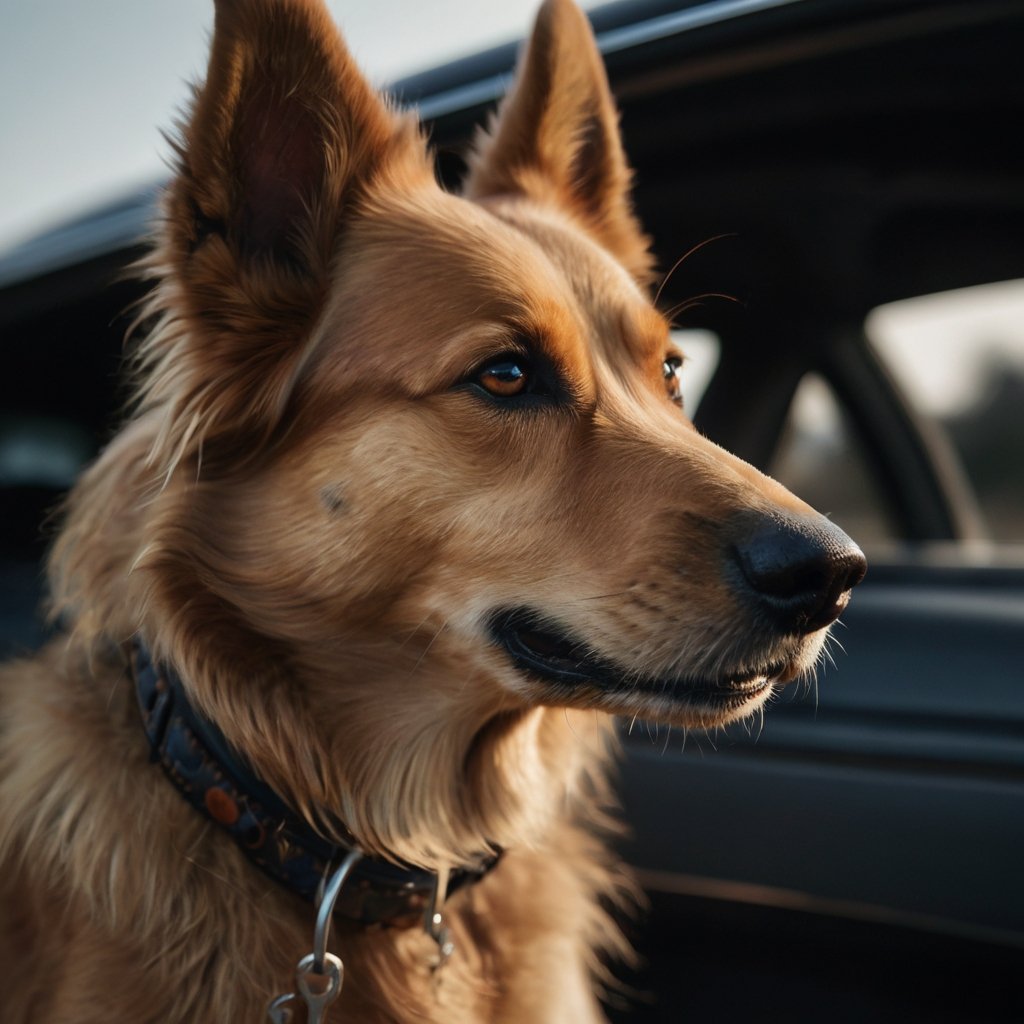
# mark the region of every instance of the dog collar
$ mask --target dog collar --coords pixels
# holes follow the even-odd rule
[[[314,831],[234,752],[219,729],[192,705],[179,676],[167,666],[155,664],[142,642],[135,642],[130,653],[137,698],[152,761],[157,762],[186,801],[228,832],[253,863],[279,882],[309,901],[314,901],[328,874],[356,845],[333,844]],[[335,914],[360,923],[407,927],[420,923],[438,885],[435,873],[364,856],[356,865],[335,904]],[[477,864],[451,870],[445,896],[483,877],[497,862],[501,853],[482,856]]]

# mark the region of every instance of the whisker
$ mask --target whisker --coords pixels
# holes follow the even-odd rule
[[[822,658],[827,660],[834,670],[837,668],[836,662],[827,644],[822,650]]]
[[[672,321],[679,314],[700,305],[704,299],[716,298],[738,304],[740,300],[736,297],[726,293],[708,292],[686,299],[672,307],[665,314],[666,318]]]
[[[426,615],[408,634],[400,643],[400,649],[406,647],[420,632],[432,616],[434,612],[428,611]]]
[[[677,269],[688,259],[703,248],[717,241],[731,237],[736,237],[735,231],[716,235],[706,239],[690,248],[686,253],[677,260],[663,278],[657,290],[653,301],[656,306],[663,290]]]
[[[665,757],[671,737],[672,731],[670,727],[666,727],[665,740],[661,750],[661,755],[659,756]]]
[[[410,680],[416,673],[437,639],[448,626],[449,620],[446,618],[440,625],[426,645],[410,671],[407,677]]]

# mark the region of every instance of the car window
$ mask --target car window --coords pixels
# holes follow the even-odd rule
[[[818,374],[808,373],[802,379],[796,390],[769,472],[773,476],[815,508],[827,515],[862,545],[896,540],[896,529],[880,492],[878,483],[870,470],[853,424],[828,383]]]
[[[717,334],[709,330],[695,329],[676,329],[670,332],[672,339],[684,354],[684,361],[680,376],[680,384],[683,396],[683,406],[688,415],[693,416],[706,389],[719,363],[721,348],[721,343]]]
[[[93,452],[92,439],[83,427],[69,420],[53,417],[0,415],[0,489],[23,487],[48,487],[58,491],[69,488]]]
[[[1024,542],[1024,281],[1012,281],[912,298],[878,307],[867,316],[864,330],[869,343],[917,414],[938,429],[957,457],[977,500],[985,534],[995,542],[1016,543]],[[869,545],[901,539],[851,419],[825,379],[809,372],[798,385],[770,470],[780,481],[830,516],[861,543]]]
[[[975,493],[988,534],[994,542],[1024,542],[1024,279],[922,296],[878,307],[866,318],[866,335],[915,408],[940,423],[955,449]]]

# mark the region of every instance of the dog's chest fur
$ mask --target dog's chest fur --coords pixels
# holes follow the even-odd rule
[[[7,811],[5,848],[19,852],[0,892],[0,985],[7,1021],[260,1021],[271,998],[294,989],[294,965],[311,948],[311,908],[257,871],[228,837],[186,805],[148,761],[126,665],[118,655],[88,667],[59,641],[35,660],[8,669],[2,676],[3,727],[0,731],[0,801]],[[587,963],[589,944],[611,925],[593,905],[596,891],[609,889],[612,877],[598,845],[585,831],[566,822],[553,831],[548,845],[532,851],[511,851],[486,879],[453,897],[445,911],[457,952],[437,974],[429,967],[436,947],[422,930],[336,924],[331,945],[345,963],[346,980],[333,1019],[365,1022],[416,1021],[584,1021],[594,1018],[595,1006]]]

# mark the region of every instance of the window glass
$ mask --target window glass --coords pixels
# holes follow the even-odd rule
[[[680,376],[680,381],[683,398],[684,409],[689,416],[693,416],[719,362],[721,346],[719,337],[713,332],[699,329],[676,329],[671,332],[671,337],[684,354],[684,361]]]
[[[50,417],[12,416],[0,416],[0,488],[31,487],[47,487],[62,491],[69,488],[93,452],[92,439],[82,427],[70,421]]]
[[[876,482],[869,470],[853,427],[831,388],[819,375],[808,373],[801,381],[796,391],[785,426],[769,470],[770,474],[819,511],[827,515],[863,546],[895,539],[895,530],[886,510]]]
[[[879,307],[866,320],[867,336],[916,409],[941,422],[957,451],[976,494],[990,535],[997,541],[1024,542],[1024,279],[919,297]]]

